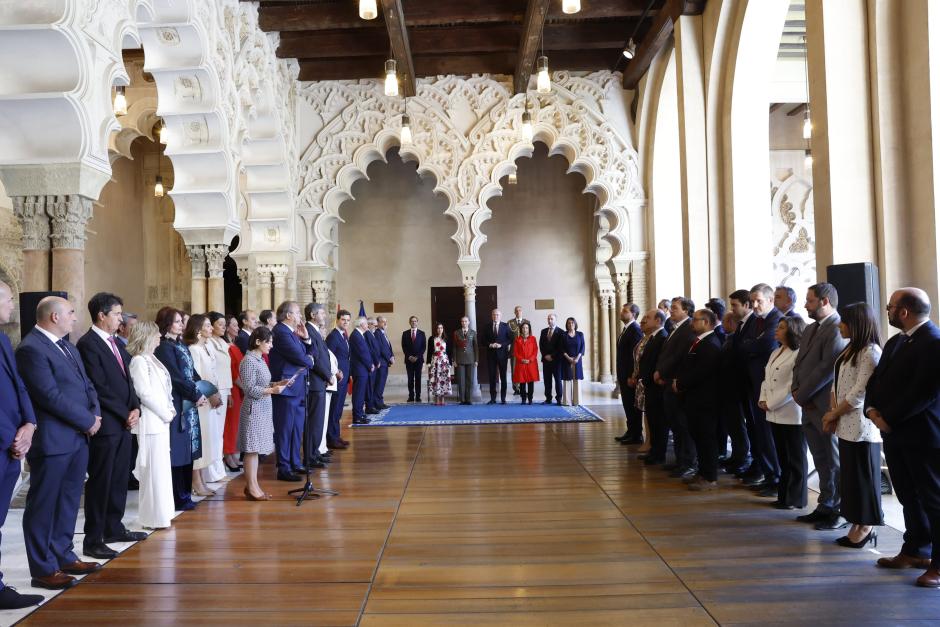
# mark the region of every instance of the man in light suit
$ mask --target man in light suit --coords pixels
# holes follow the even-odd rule
[[[273,416],[277,462],[277,479],[283,481],[301,481],[299,474],[305,471],[301,457],[302,434],[306,412],[306,395],[308,370],[314,366],[313,357],[308,354],[306,345],[311,342],[303,321],[299,304],[293,301],[286,301],[280,304],[276,312],[277,323],[273,330],[273,345],[269,355],[270,369],[272,381],[286,381],[296,376],[292,384],[286,386],[281,393],[273,396]]]
[[[866,387],[865,414],[882,432],[885,456],[897,497],[902,504],[905,526],[902,548],[897,556],[878,558],[878,566],[891,569],[918,568],[927,570],[915,581],[920,587],[940,588],[940,380],[938,362],[940,351],[940,330],[928,318],[931,306],[929,298],[924,291],[916,288],[902,288],[891,295],[887,308],[890,324],[902,331],[887,342],[881,358]]]
[[[238,313],[238,320],[240,328],[239,332],[234,341],[235,345],[241,350],[243,355],[246,355],[248,351],[248,343],[251,332],[259,325],[257,314],[254,311],[248,310]]]
[[[73,304],[62,298],[50,296],[39,301],[36,312],[36,325],[23,339],[16,351],[17,366],[33,405],[37,421],[36,436],[27,456],[31,468],[30,485],[23,517],[23,526],[32,586],[49,589],[67,589],[78,582],[72,575],[84,575],[101,569],[98,563],[80,561],[73,551],[73,538],[88,460],[88,437],[97,433],[103,421],[95,388],[85,370],[78,350],[64,337],[73,331],[76,318]]]
[[[408,381],[408,402],[421,402],[421,377],[427,343],[425,333],[418,328],[419,321],[417,316],[410,316],[409,321],[410,329],[402,332],[402,348]]]
[[[837,438],[823,430],[822,417],[830,408],[830,394],[834,377],[834,363],[847,342],[841,335],[839,329],[841,318],[837,311],[838,295],[836,288],[828,283],[818,283],[808,288],[805,307],[814,323],[807,327],[803,335],[793,369],[792,390],[794,400],[802,408],[803,428],[819,479],[820,493],[815,511],[797,518],[801,522],[813,523],[817,529],[833,529],[843,527],[848,524],[840,515],[840,462]]]
[[[451,352],[456,373],[458,388],[458,394],[461,405],[471,405],[473,372],[478,363],[478,346],[476,332],[469,327],[469,318],[465,316],[460,319],[461,328],[454,332]]]
[[[523,307],[518,305],[514,309],[514,313],[515,317],[508,322],[510,333],[510,359],[511,371],[514,372],[516,364],[514,353],[512,347],[516,338],[521,335],[521,328],[523,323],[529,323],[531,328],[531,323],[523,317]],[[512,386],[514,395],[519,395],[519,385],[513,382]]]
[[[556,315],[552,313],[547,316],[547,327],[541,330],[539,342],[545,390],[545,400],[543,404],[552,404],[553,389],[554,385],[555,402],[560,405],[562,396],[561,363],[563,352],[564,330],[560,330],[556,324]]]
[[[368,321],[366,317],[358,317],[356,328],[349,336],[350,362],[350,375],[352,379],[352,408],[353,424],[369,424],[369,420],[366,416],[366,400],[369,387],[375,367],[373,353],[366,336],[368,332]]]
[[[676,462],[675,467],[665,467],[672,471],[670,476],[686,479],[694,478],[698,471],[696,450],[688,426],[687,418],[681,400],[672,385],[678,374],[678,368],[697,335],[692,328],[691,317],[694,311],[694,304],[689,298],[677,297],[670,302],[670,318],[673,323],[673,328],[666,339],[659,355],[654,376],[655,383],[663,388],[663,405],[667,428],[665,434],[668,439],[668,431],[672,430]]]
[[[348,448],[349,442],[341,437],[341,419],[348,390],[348,378],[350,374],[350,360],[349,327],[351,313],[344,309],[337,311],[336,320],[336,326],[328,335],[326,339],[327,346],[337,359],[337,371],[336,376],[338,380],[337,390],[331,405],[329,421],[327,428],[327,446],[331,449],[343,449]]]
[[[384,401],[384,392],[390,368],[395,362],[394,352],[387,334],[387,319],[383,316],[376,317],[376,327],[373,333],[375,340],[379,358],[379,367],[376,372],[373,393],[374,404],[375,408],[380,410],[389,408]]]
[[[491,311],[491,323],[485,326],[481,333],[481,342],[486,348],[487,359],[489,374],[490,400],[488,404],[496,404],[496,391],[497,375],[499,376],[500,386],[500,397],[502,405],[506,403],[507,381],[507,368],[508,358],[511,351],[511,335],[508,325],[500,321],[501,313],[497,308]]]
[[[622,308],[620,314],[620,319],[624,326],[617,341],[616,350],[616,375],[626,419],[627,428],[625,433],[615,438],[624,445],[631,444],[639,444],[643,442],[642,423],[642,414],[635,406],[635,389],[628,384],[628,380],[632,377],[634,370],[634,350],[643,337],[643,332],[637,320],[639,313],[639,307],[633,303],[625,303]]]
[[[102,426],[91,439],[89,445],[88,478],[85,487],[84,511],[85,515],[83,550],[85,555],[99,559],[114,559],[119,553],[105,544],[145,540],[148,534],[126,530],[122,522],[127,500],[128,478],[132,464],[132,437],[129,430],[137,425],[140,415],[140,404],[128,371],[131,357],[113,335],[121,323],[123,302],[113,294],[102,292],[94,295],[87,305],[93,324],[90,330],[78,340],[77,347],[88,375],[94,385],[101,410]]]
[[[328,456],[320,455],[318,451],[325,425],[323,420],[327,401],[327,386],[333,379],[328,348],[318,329],[326,322],[326,312],[322,305],[315,303],[308,303],[304,309],[305,324],[310,343],[306,346],[308,355],[313,358],[313,366],[310,370],[306,402],[306,428],[303,432],[307,435],[304,443],[305,465],[314,468],[323,468],[329,461]]]
[[[17,371],[10,339],[0,332],[0,397],[3,401],[0,405],[0,528],[5,522],[16,482],[20,475],[21,461],[30,449],[36,426],[36,418],[26,389]],[[44,598],[39,595],[25,595],[4,584],[0,572],[0,609],[19,609],[39,604]],[[10,322],[14,306],[12,290],[6,283],[0,281],[0,324],[6,324]]]

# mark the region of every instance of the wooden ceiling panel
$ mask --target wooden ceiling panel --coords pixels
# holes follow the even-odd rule
[[[549,14],[549,21],[562,20],[607,19],[613,18],[636,17],[641,16],[648,0],[582,0],[580,12],[571,15],[563,13],[561,0],[552,3]],[[650,14],[655,14],[657,8],[663,4],[663,0],[658,0],[654,4]]]
[[[493,74],[512,74],[516,60],[516,54],[512,52],[491,52],[489,53],[438,55],[415,55],[414,60],[416,74],[421,77],[452,74],[457,75],[467,75],[488,73]]]

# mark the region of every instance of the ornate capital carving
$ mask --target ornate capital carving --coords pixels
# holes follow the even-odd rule
[[[13,204],[13,212],[21,225],[23,236],[23,250],[48,250],[50,246],[50,227],[49,218],[45,210],[45,196],[16,196],[12,198]]]
[[[271,282],[272,270],[273,266],[269,264],[260,264],[256,266],[257,279],[259,287],[269,286]]]
[[[200,245],[187,245],[186,247],[189,255],[192,269],[192,279],[205,279],[207,268],[206,257],[206,252],[204,246]]]
[[[273,264],[269,266],[270,272],[273,275],[274,287],[286,287],[286,281],[289,271],[289,266],[285,264]]]
[[[92,216],[93,200],[77,194],[57,196],[46,196],[45,209],[51,221],[51,240],[53,248],[60,249],[73,249],[84,250],[87,237],[85,231],[87,223]]]
[[[239,267],[237,270],[237,275],[241,282],[243,286],[247,284],[249,276],[249,272],[248,268],[243,268]]]
[[[209,278],[222,278],[223,274],[223,264],[225,259],[228,254],[228,245],[220,244],[205,245],[205,258],[208,266]]]
[[[615,276],[615,282],[617,298],[622,302],[625,303],[629,302],[629,293],[630,273],[617,273]]]

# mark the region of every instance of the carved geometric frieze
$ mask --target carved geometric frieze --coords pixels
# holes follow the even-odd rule
[[[76,249],[83,250],[87,239],[86,228],[88,221],[92,218],[93,199],[76,194],[61,196],[47,196],[45,204],[46,211],[50,219],[51,225],[50,237],[53,249]]]
[[[223,274],[223,267],[224,261],[229,252],[228,245],[220,244],[205,245],[205,257],[207,263],[209,278],[222,278]]]
[[[45,210],[45,196],[17,196],[12,198],[13,204],[13,213],[19,221],[22,229],[24,250],[48,250],[50,246],[50,226],[49,217]]]

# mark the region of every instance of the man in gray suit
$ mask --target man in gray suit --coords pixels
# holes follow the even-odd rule
[[[453,340],[453,361],[456,372],[460,405],[471,405],[471,384],[473,377],[473,370],[478,364],[478,349],[476,332],[469,328],[469,318],[465,316],[461,318],[461,328],[454,333]]]
[[[839,327],[841,319],[836,310],[838,303],[838,295],[835,287],[828,283],[819,283],[808,288],[805,307],[809,315],[815,322],[807,327],[803,335],[793,371],[792,394],[795,402],[801,406],[803,413],[803,429],[819,476],[820,494],[816,508],[812,513],[796,517],[801,522],[814,523],[816,529],[838,529],[848,524],[840,514],[839,472],[840,468],[839,451],[836,437],[823,431],[822,418],[829,408],[835,361],[847,342],[840,334]]]

